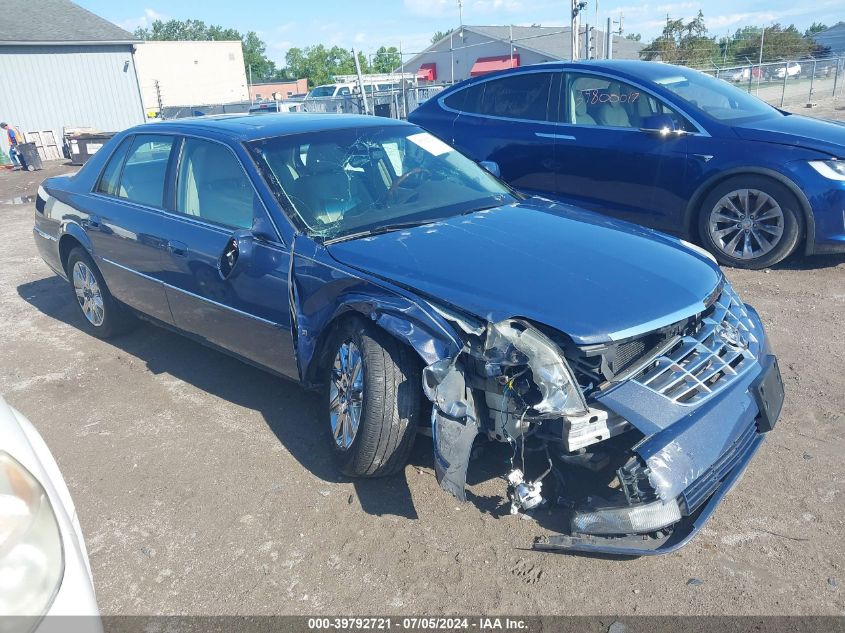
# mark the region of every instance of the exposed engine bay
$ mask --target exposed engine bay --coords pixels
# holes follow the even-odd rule
[[[430,364],[423,371],[423,390],[431,402],[436,473],[441,486],[463,501],[471,450],[477,437],[509,444],[512,451],[508,472],[504,476],[511,514],[532,514],[541,508],[558,509],[569,514],[569,534],[559,537],[565,541],[554,548],[539,540],[534,547],[550,549],[578,549],[569,545],[586,539],[651,540],[653,549],[671,536],[674,526],[697,511],[706,498],[690,502],[682,493],[710,477],[709,496],[723,473],[705,459],[699,461],[682,438],[655,445],[661,432],[721,388],[735,380],[754,360],[754,323],[733,302],[732,290],[726,289],[727,300],[715,292],[706,311],[632,340],[585,347],[575,346],[566,336],[518,318],[478,326],[453,318],[468,336],[459,354]],[[622,387],[648,401],[655,419],[626,418],[625,406],[612,406],[625,399],[608,395]],[[669,415],[662,414],[654,405],[665,406]],[[737,455],[748,448],[737,444],[736,449]],[[730,326],[730,336],[720,333]]]

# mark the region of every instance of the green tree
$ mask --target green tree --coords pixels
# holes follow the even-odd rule
[[[641,55],[644,59],[653,60],[659,59],[665,62],[693,66],[701,66],[713,64],[719,55],[720,50],[715,38],[708,36],[703,14],[700,10],[697,16],[688,23],[681,19],[673,20],[668,20],[661,35],[654,39],[641,51]]]
[[[397,48],[392,46],[390,47],[380,46],[373,56],[371,71],[378,73],[389,73],[401,66],[402,60]]]
[[[828,29],[827,25],[823,23],[814,21],[809,28],[805,30],[804,37],[809,38],[813,37],[815,34],[819,33]]]
[[[759,60],[761,49],[761,37],[762,39],[762,54],[763,62],[800,58],[809,55],[814,47],[814,42],[803,37],[794,24],[784,28],[779,23],[765,28],[765,33],[760,29],[746,27],[737,31],[734,37],[735,42],[732,47],[732,55],[733,59],[742,63],[749,61],[755,62]]]
[[[287,75],[294,77],[307,77],[311,86],[332,83],[335,75],[346,74],[351,74],[355,72],[354,61],[351,51],[337,46],[328,48],[321,44],[301,48],[295,47],[288,50],[285,60]],[[369,68],[363,53],[359,51],[357,55],[363,72],[367,72]]]
[[[639,42],[640,40],[641,42],[642,37],[640,33],[629,33],[625,35],[625,39]]]
[[[162,40],[173,41],[186,40],[190,41],[227,40],[241,40],[245,67],[245,72],[250,76],[250,67],[253,81],[272,78],[279,75],[274,63],[266,57],[266,45],[254,31],[250,31],[243,35],[235,29],[214,25],[206,25],[202,20],[155,20],[149,28],[138,28],[135,32],[136,37],[145,40]]]
[[[444,38],[449,35],[450,31],[443,31],[437,30],[439,31],[435,32],[431,39],[431,44],[433,44]]]

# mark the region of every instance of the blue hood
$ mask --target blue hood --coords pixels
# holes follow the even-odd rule
[[[328,252],[338,261],[412,289],[492,322],[516,316],[545,324],[569,335],[578,345],[625,339],[678,321],[704,309],[704,302],[721,281],[720,268],[706,257],[684,247],[675,239],[572,207],[535,200],[524,203],[504,206],[419,227],[328,245]]]
[[[845,158],[845,126],[839,125],[832,122],[798,115],[789,115],[776,117],[751,123],[735,125],[733,128],[738,136],[746,140],[773,143],[796,146],[811,149],[839,158]]]

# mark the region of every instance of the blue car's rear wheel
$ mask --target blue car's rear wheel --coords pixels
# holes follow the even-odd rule
[[[69,254],[66,265],[66,270],[74,296],[75,302],[81,314],[84,329],[95,336],[105,339],[125,331],[134,323],[133,315],[122,305],[113,298],[99,270],[90,255],[82,247],[75,247]]]
[[[418,427],[421,402],[421,375],[420,364],[414,352],[377,327],[363,319],[349,318],[343,322],[330,339],[324,357],[326,414],[334,454],[339,467],[344,474],[355,477],[375,477],[393,474],[404,467]]]
[[[801,212],[794,195],[783,184],[755,175],[732,178],[720,184],[707,196],[702,204],[699,216],[699,231],[704,246],[710,250],[722,264],[738,268],[759,269],[774,265],[792,254],[798,245],[802,232]]]

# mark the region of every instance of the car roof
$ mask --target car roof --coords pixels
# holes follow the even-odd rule
[[[652,82],[657,79],[697,72],[686,67],[655,61],[629,60],[581,60],[579,61],[555,61],[513,68],[479,76],[456,85],[461,86],[496,77],[541,69],[577,70],[616,73],[645,81]]]
[[[352,128],[393,126],[400,127],[415,127],[405,122],[381,117],[346,114],[326,113],[305,113],[291,112],[278,114],[266,114],[259,117],[244,114],[215,115],[158,122],[153,124],[144,124],[131,129],[132,132],[155,133],[156,130],[173,133],[194,133],[198,131],[207,131],[220,133],[241,141],[247,141],[276,136]]]

